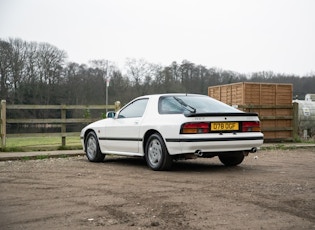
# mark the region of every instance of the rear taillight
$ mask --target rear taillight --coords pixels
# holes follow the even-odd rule
[[[214,133],[245,132],[259,132],[261,131],[260,122],[258,121],[245,121],[243,122],[214,122],[210,123],[204,122],[194,122],[184,123],[181,127],[180,133],[183,134],[197,134],[210,133]]]
[[[209,133],[209,123],[201,122],[197,122],[199,123],[186,123],[182,125],[181,130],[181,134],[192,134],[205,133]]]
[[[258,121],[248,121],[246,122],[242,122],[242,132],[259,132],[261,131],[260,122]]]

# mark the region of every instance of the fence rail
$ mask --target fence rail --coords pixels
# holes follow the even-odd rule
[[[66,145],[66,136],[73,136],[80,134],[77,132],[66,132],[67,124],[87,124],[95,121],[101,118],[67,118],[66,114],[68,110],[107,110],[113,110],[117,111],[120,107],[120,102],[118,101],[113,105],[7,105],[5,100],[1,100],[1,148],[6,148],[6,138],[9,137],[42,136],[57,136],[61,137],[61,145],[64,146]],[[61,132],[47,133],[32,133],[12,134],[8,134],[6,128],[7,124],[46,124],[56,125],[56,124],[61,126]],[[7,118],[7,110],[60,110],[60,118]]]

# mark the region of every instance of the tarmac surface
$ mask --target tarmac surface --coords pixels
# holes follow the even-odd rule
[[[44,151],[22,152],[0,152],[0,161],[26,160],[31,159],[57,158],[66,157],[73,157],[83,155],[85,154],[83,150],[54,150],[52,151]],[[313,143],[266,143],[262,145],[261,150],[268,149],[285,149],[306,148],[315,148],[315,144]]]

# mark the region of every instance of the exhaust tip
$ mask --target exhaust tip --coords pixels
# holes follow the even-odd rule
[[[252,153],[256,153],[257,152],[257,148],[255,147],[253,147],[250,152]]]
[[[200,150],[196,150],[195,153],[196,156],[202,157],[203,155],[202,151]]]

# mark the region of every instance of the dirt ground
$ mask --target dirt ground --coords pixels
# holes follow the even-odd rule
[[[0,162],[0,229],[111,229],[115,230],[128,229],[246,229],[315,229],[315,149],[296,149],[294,150],[268,150],[249,155],[240,166],[232,168],[224,167],[217,158],[179,161],[174,164],[172,171],[164,172],[156,172],[149,169],[141,158],[116,157],[107,157],[103,163],[90,163],[84,156],[50,159]]]

